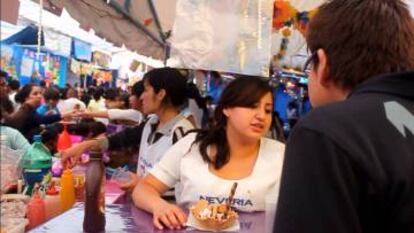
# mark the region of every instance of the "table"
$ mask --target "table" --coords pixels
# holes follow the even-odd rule
[[[183,230],[158,230],[153,227],[152,220],[152,215],[135,207],[129,202],[122,204],[110,204],[106,205],[106,233],[119,233],[123,232],[128,233],[155,233],[166,232],[170,233],[201,232],[203,231],[181,229]],[[62,232],[67,233],[83,232],[82,228],[84,212],[84,203],[77,203],[73,208],[30,231],[30,233]],[[240,229],[240,233],[265,233],[265,216],[264,212],[256,212],[254,213],[239,213]]]
[[[114,182],[107,180],[105,184],[105,200],[106,204],[114,204],[122,202],[122,203],[125,202],[126,199],[125,199],[127,195],[126,192],[119,188],[119,185]]]

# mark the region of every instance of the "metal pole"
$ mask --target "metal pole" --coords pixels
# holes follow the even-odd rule
[[[160,36],[164,43],[166,43],[166,39],[161,26],[156,9],[155,8],[152,0],[148,0],[148,4],[150,8],[151,12],[153,16],[157,27],[159,31]]]

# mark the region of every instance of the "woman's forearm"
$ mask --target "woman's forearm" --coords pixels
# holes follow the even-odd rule
[[[86,116],[90,117],[105,118],[109,118],[108,113],[107,111],[100,111],[98,112],[88,112],[87,111]]]
[[[132,198],[135,205],[136,206],[148,212],[153,213],[154,209],[159,205],[166,201],[162,199],[160,193],[157,192],[154,188],[144,182],[140,182],[136,185],[132,194]]]

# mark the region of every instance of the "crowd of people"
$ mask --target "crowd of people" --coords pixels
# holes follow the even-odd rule
[[[55,151],[57,136],[61,129],[55,123],[64,121],[78,126],[83,122],[94,125],[85,130],[86,140],[59,153],[63,163],[77,164],[82,153],[92,148],[115,153],[127,149],[129,156],[136,154],[136,168],[129,171],[129,181],[119,185],[128,191],[137,207],[152,213],[155,228],[181,229],[188,219],[184,209],[201,199],[212,201],[227,197],[231,186],[236,180],[239,187],[231,204],[236,210],[249,212],[265,210],[265,198],[268,194],[279,196],[273,232],[283,233],[298,232],[392,232],[407,233],[414,230],[414,21],[404,2],[383,0],[332,0],[323,4],[310,23],[306,38],[310,54],[304,70],[309,74],[309,97],[314,109],[302,119],[297,119],[294,105],[289,106],[293,131],[285,145],[281,127],[274,112],[273,91],[265,78],[239,76],[229,83],[221,93],[214,108],[210,108],[211,98],[202,98],[195,85],[188,82],[179,70],[167,67],[150,70],[142,79],[131,87],[129,92],[91,87],[87,91],[69,86],[63,89],[27,84],[21,88],[15,79],[7,83],[3,72],[0,78],[1,97],[1,134],[7,135],[10,148],[28,149],[34,134],[43,134],[43,142],[51,151]],[[116,133],[105,134],[105,125],[116,123],[130,126]],[[188,108],[192,100],[203,114],[196,114]],[[73,132],[83,133],[82,129],[74,127]],[[170,203],[171,194],[175,199],[175,204]]]

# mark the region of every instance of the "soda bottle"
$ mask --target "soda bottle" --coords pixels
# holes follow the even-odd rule
[[[90,151],[90,160],[87,166],[86,174],[85,193],[85,213],[84,217],[83,226],[84,232],[89,233],[104,232],[106,223],[105,216],[105,199],[104,186],[105,180],[104,173],[105,175],[104,169],[105,170],[102,159],[103,155],[101,150],[98,148],[92,148]]]

